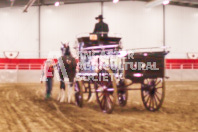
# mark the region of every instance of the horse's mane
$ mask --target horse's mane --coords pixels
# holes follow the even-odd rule
[[[70,49],[70,46],[67,44],[63,44],[62,48],[61,49],[62,51],[62,55],[65,56],[72,56]]]

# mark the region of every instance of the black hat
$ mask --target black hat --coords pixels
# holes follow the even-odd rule
[[[100,19],[104,19],[103,16],[104,15],[100,15],[94,19],[97,19],[95,20]]]

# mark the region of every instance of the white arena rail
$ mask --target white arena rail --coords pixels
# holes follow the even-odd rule
[[[183,63],[182,64],[180,63],[166,63],[166,69],[198,69],[198,64],[196,63],[185,63],[187,64]]]
[[[19,69],[24,70],[22,69],[27,70],[32,70],[39,69],[37,70],[43,69],[43,65],[41,64],[16,64],[4,63],[0,63],[0,68],[1,70],[14,69],[21,70]]]

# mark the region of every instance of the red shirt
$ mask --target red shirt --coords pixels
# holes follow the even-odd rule
[[[46,73],[46,77],[49,78],[53,78],[54,74],[54,69],[52,65],[50,66],[46,66],[46,70],[45,68]]]

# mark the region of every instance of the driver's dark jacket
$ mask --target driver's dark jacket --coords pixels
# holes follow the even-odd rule
[[[94,33],[105,32],[109,32],[109,29],[108,24],[107,24],[102,21],[95,24],[94,32],[93,30]]]

